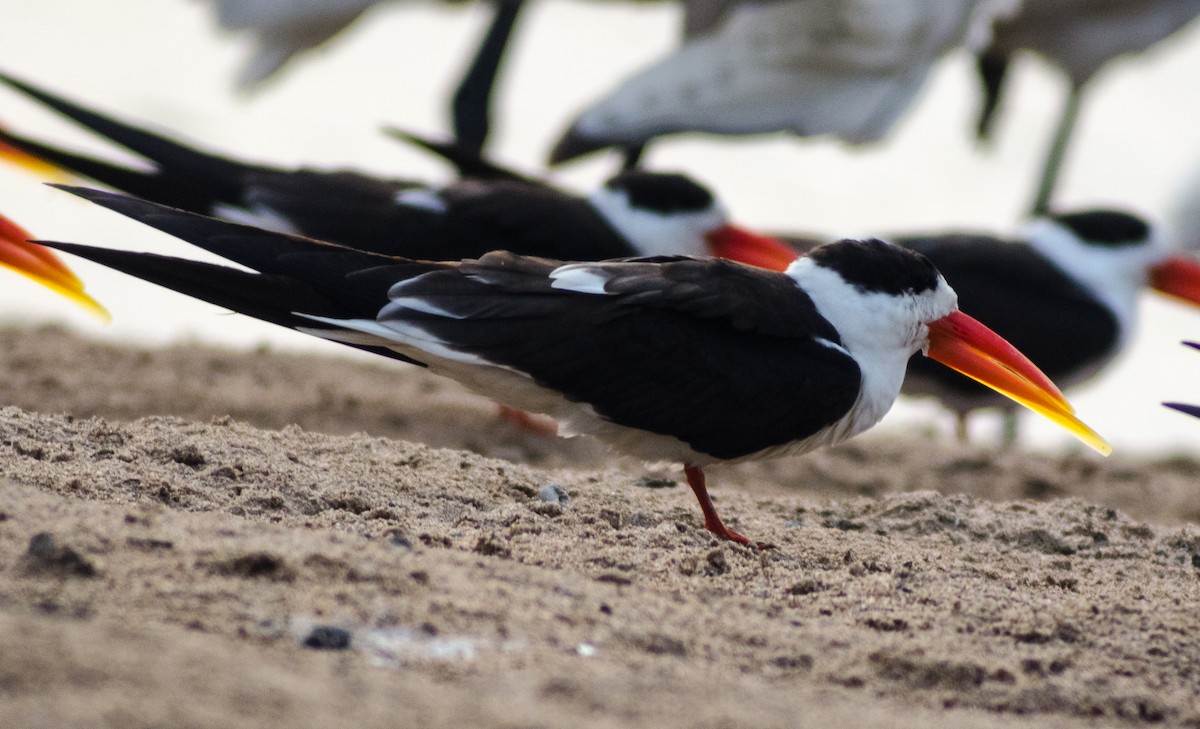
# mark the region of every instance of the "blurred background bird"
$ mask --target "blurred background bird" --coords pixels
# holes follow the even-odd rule
[[[686,38],[677,50],[620,83],[616,89],[589,105],[579,114],[551,151],[551,163],[560,163],[611,145],[626,148],[626,165],[635,164],[645,143],[660,135],[683,132],[741,135],[786,131],[802,136],[829,135],[856,145],[881,140],[915,99],[935,62],[949,50],[985,43],[993,19],[1014,9],[1015,3],[992,0],[814,0],[807,2],[725,3],[691,12],[691,3],[684,3]]]
[[[1039,0],[1022,3],[1017,11],[995,19],[988,45],[977,54],[977,68],[984,95],[976,125],[977,137],[986,142],[992,135],[997,113],[1002,102],[1007,76],[1014,54],[1031,52],[1058,69],[1066,78],[1068,84],[1061,111],[1049,142],[1030,208],[1032,214],[1043,214],[1050,206],[1058,176],[1068,150],[1086,90],[1092,78],[1114,60],[1124,55],[1141,53],[1174,34],[1200,15],[1200,0]]]
[[[569,260],[590,261],[636,255],[713,255],[780,270],[795,258],[784,243],[730,224],[725,206],[705,187],[682,174],[630,169],[613,177],[586,198],[570,194],[489,161],[478,152],[400,132],[392,133],[446,159],[460,169],[479,173],[440,187],[409,179],[375,177],[346,169],[278,168],[216,155],[83,106],[0,72],[0,83],[33,99],[118,146],[141,156],[153,169],[143,170],[72,152],[0,129],[0,156],[26,167],[48,165],[62,172],[82,176],[151,201],[194,212],[342,244],[362,250],[425,260],[462,260],[498,250]]]

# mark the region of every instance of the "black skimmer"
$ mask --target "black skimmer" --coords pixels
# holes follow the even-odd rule
[[[853,145],[881,140],[910,105],[935,62],[947,51],[963,45],[982,45],[995,14],[1008,11],[1011,3],[986,0],[900,0],[884,3],[871,0],[807,0],[803,2],[724,3],[718,12],[696,11],[691,34],[676,51],[620,83],[617,88],[579,114],[550,154],[552,164],[612,146],[628,149],[626,163],[636,162],[639,147],[655,136],[690,131],[737,135],[788,131],[802,136],[833,135]]]
[[[1023,2],[1018,12],[996,19],[989,46],[978,56],[978,69],[985,97],[977,124],[977,134],[982,139],[989,138],[1012,56],[1023,50],[1034,52],[1062,70],[1070,84],[1066,99],[1045,157],[1041,175],[1031,208],[1032,214],[1041,214],[1048,209],[1087,84],[1111,60],[1126,54],[1143,52],[1189,23],[1200,13],[1200,0],[1039,0]]]
[[[893,239],[924,255],[935,264],[959,294],[960,305],[1031,358],[1060,386],[1069,388],[1095,376],[1128,345],[1136,328],[1138,299],[1146,287],[1200,305],[1200,261],[1176,253],[1164,233],[1132,214],[1109,210],[1089,210],[1034,218],[1025,228],[1019,241],[1007,241],[983,235],[947,235]],[[919,357],[912,359],[902,392],[911,395],[934,395],[958,416],[960,437],[965,437],[966,421],[971,411],[995,406],[1006,410],[1005,440],[1011,443],[1016,438],[1015,411],[1003,400],[961,378],[947,377]]]
[[[1175,402],[1165,402],[1162,404],[1168,408],[1199,418],[1200,418],[1200,406],[1191,404],[1187,404]],[[1184,341],[1183,344],[1194,349],[1200,350],[1200,342]]]
[[[83,283],[61,260],[53,251],[30,242],[33,238],[26,230],[5,216],[0,215],[0,266],[14,271],[68,298],[103,320],[110,318],[106,309],[85,292]]]
[[[1097,450],[1108,453],[1108,445],[1078,420],[1053,384],[1019,352],[957,308],[955,293],[927,259],[892,244],[873,240],[832,242],[795,261],[782,273],[712,258],[662,257],[570,264],[500,251],[462,262],[436,263],[390,257],[204,217],[121,195],[78,188],[64,189],[247,267],[249,271],[175,258],[65,243],[47,245],[251,316],[353,346],[390,350],[510,406],[554,416],[576,433],[593,435],[637,457],[680,462],[705,515],[705,528],[719,537],[746,544],[750,541],[723,524],[707,493],[702,467],[714,463],[799,454],[844,440],[877,424],[897,397],[909,356],[920,351],[1001,390],[1065,426]]]
[[[77,154],[0,129],[0,142],[71,172],[149,200],[185,210],[338,243],[363,250],[427,260],[459,260],[498,250],[569,260],[593,260],[636,255],[716,255],[766,267],[783,268],[795,255],[781,243],[729,223],[724,206],[705,187],[681,174],[633,170],[618,174],[587,198],[575,196],[498,165],[455,143],[440,143],[402,132],[393,133],[447,159],[462,171],[484,175],[437,187],[409,180],[381,179],[346,170],[283,169],[235,160],[191,147],[84,107],[2,73],[1,82],[151,162],[152,170],[136,169]]]

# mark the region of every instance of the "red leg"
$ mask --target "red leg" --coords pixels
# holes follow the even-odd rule
[[[500,404],[499,409],[500,416],[520,429],[532,432],[538,435],[552,438],[556,436],[558,425],[556,421],[548,416],[540,415],[505,406]]]
[[[705,518],[705,528],[719,537],[742,544],[752,544],[749,539],[725,526],[718,515],[716,509],[707,492],[704,473],[700,467],[685,463],[684,471],[690,486],[697,498]]]

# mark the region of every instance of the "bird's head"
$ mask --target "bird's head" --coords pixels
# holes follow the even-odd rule
[[[1028,359],[999,335],[958,309],[956,293],[927,258],[904,248],[880,240],[845,240],[816,248],[786,271],[810,295],[819,312],[837,328],[844,348],[864,366],[889,367],[902,374],[908,357],[917,350],[1062,425],[1088,445],[1105,454],[1112,451],[1106,443],[1078,419],[1058,388]]]
[[[640,256],[671,255],[715,256],[773,270],[784,270],[796,257],[796,252],[781,241],[732,224],[724,206],[709,189],[685,175],[636,169],[625,171],[614,177],[589,197],[589,201],[611,226],[630,243]]]
[[[1108,209],[1092,209],[1039,217],[1027,224],[1024,233],[1029,244],[1065,272],[1106,300],[1120,313],[1126,312],[1131,317],[1138,296],[1146,287],[1200,306],[1200,261],[1179,252],[1162,229],[1131,213]]]

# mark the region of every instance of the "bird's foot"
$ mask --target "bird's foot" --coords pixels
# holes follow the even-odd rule
[[[706,519],[705,529],[720,538],[728,540],[736,543],[755,547],[760,550],[765,550],[774,549],[775,545],[769,543],[758,541],[753,541],[726,526],[718,520],[715,524],[709,523]]]

